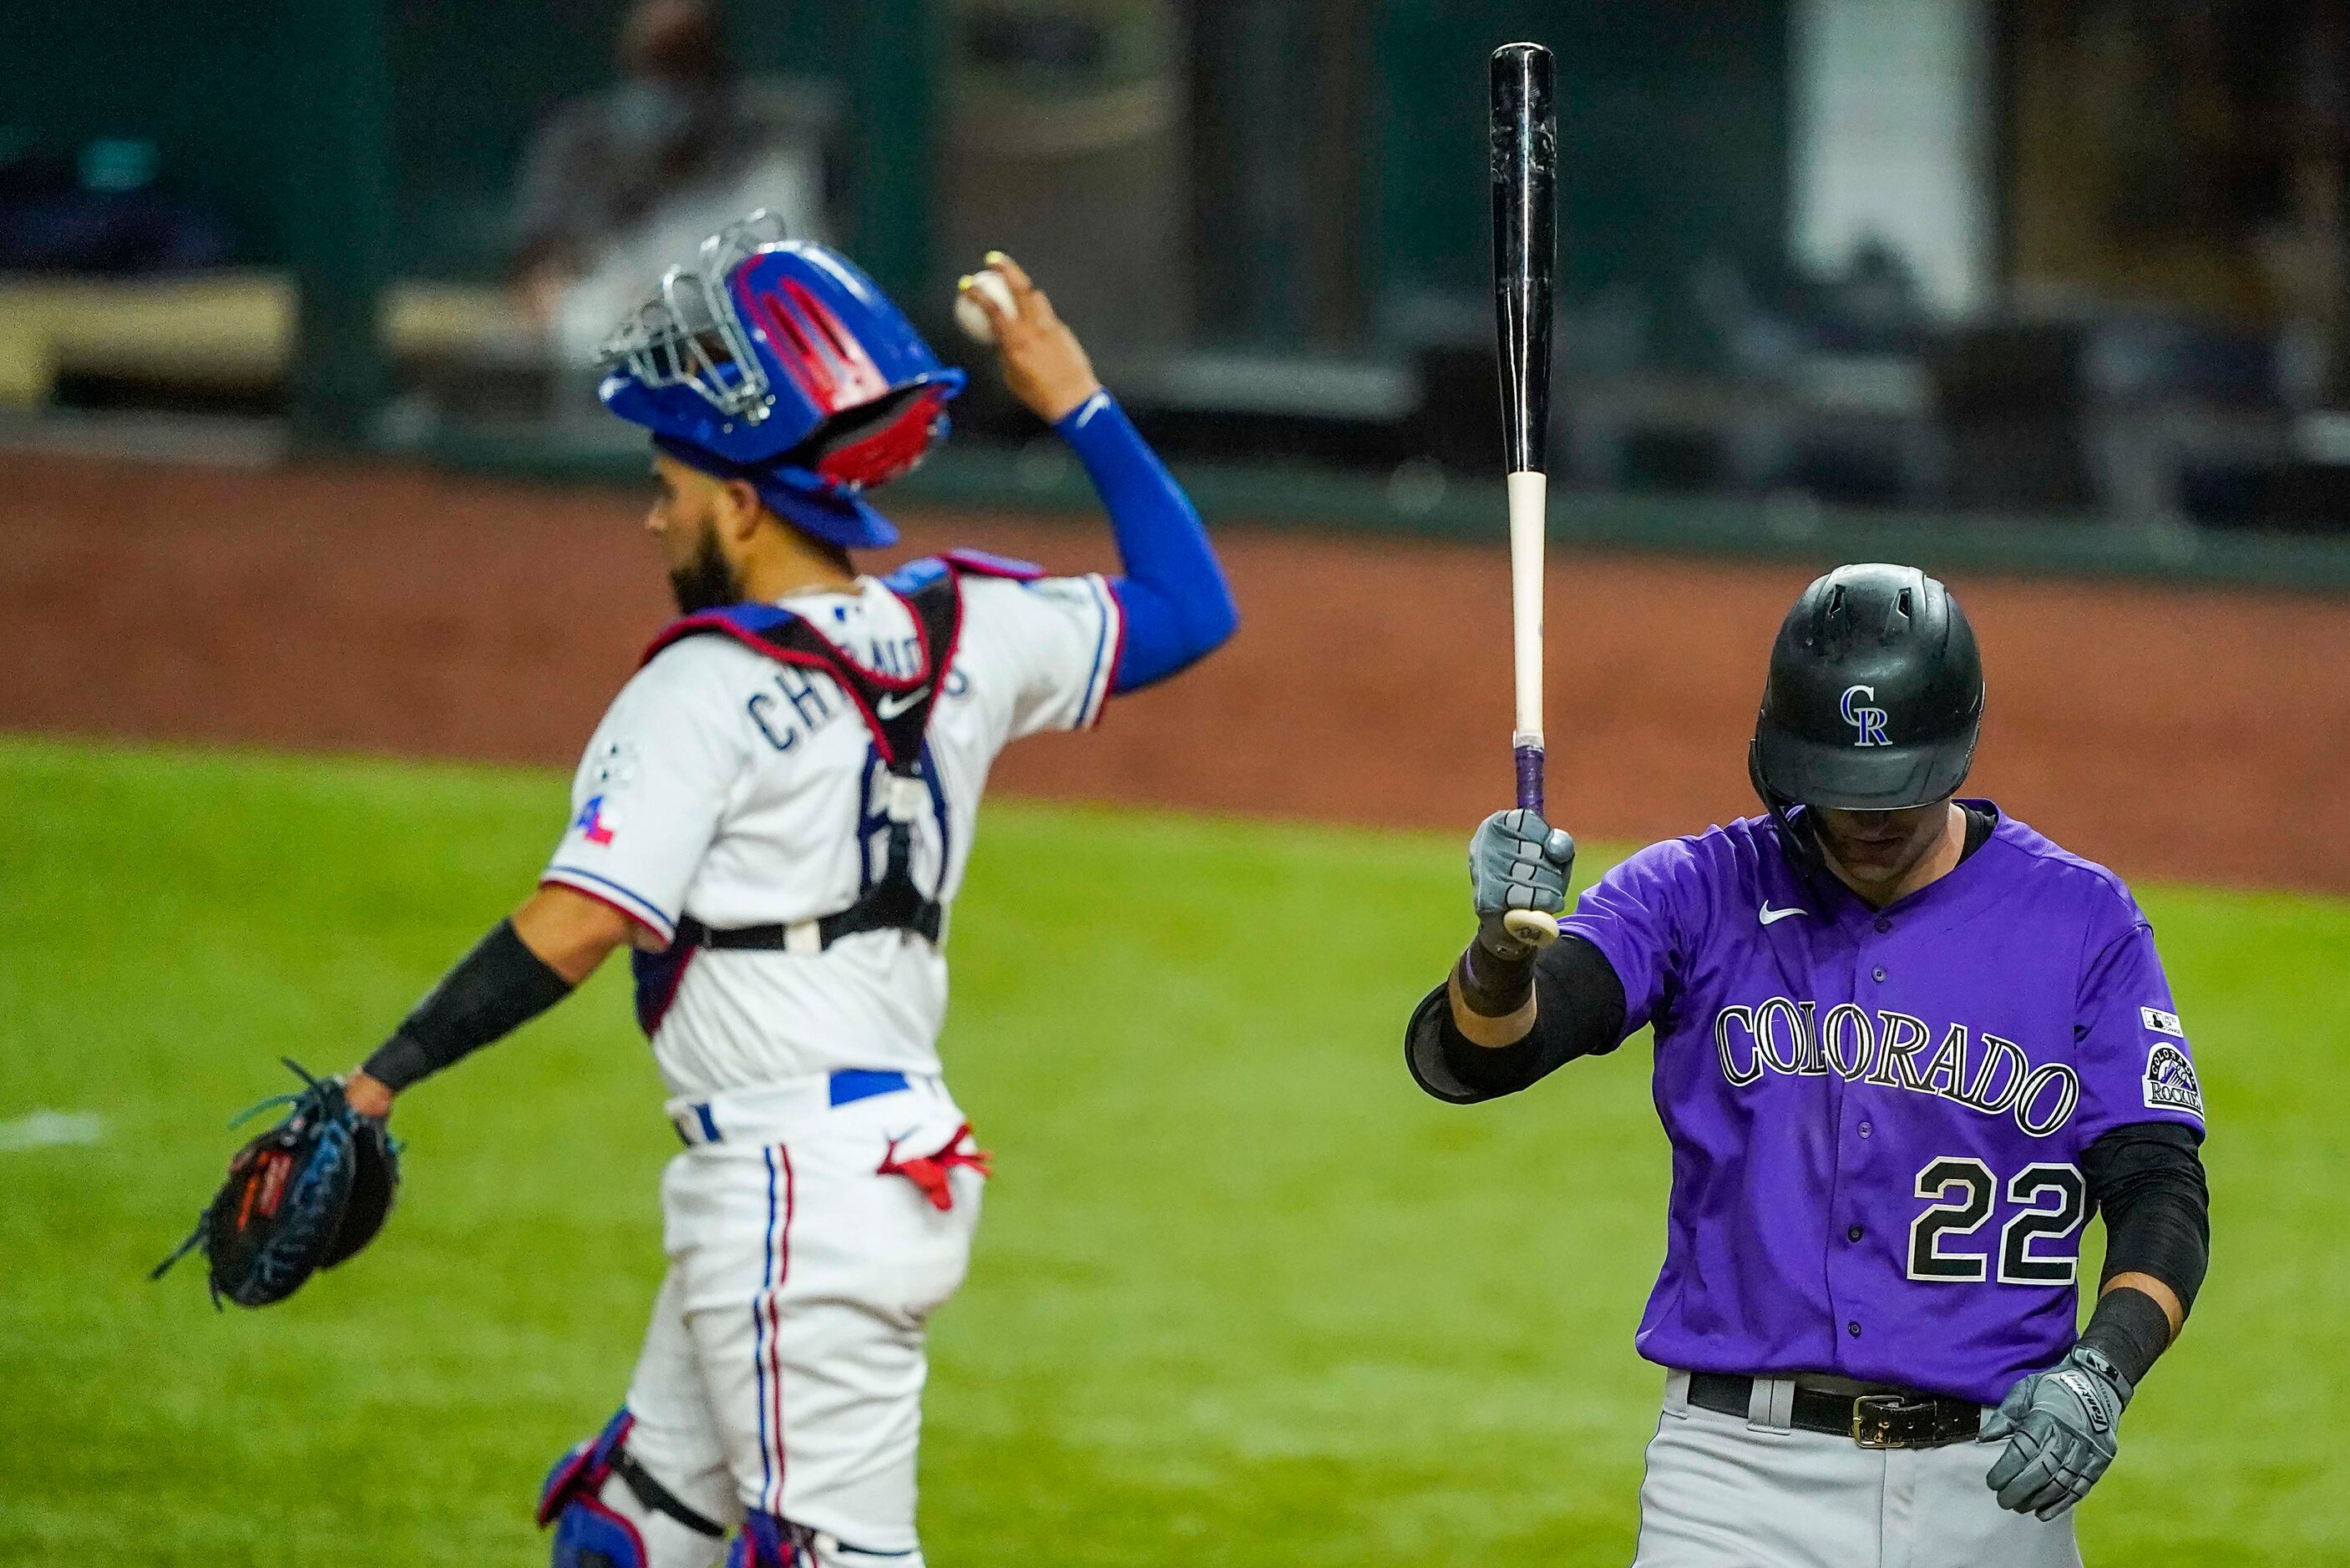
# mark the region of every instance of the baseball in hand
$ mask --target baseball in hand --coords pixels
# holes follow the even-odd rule
[[[983,293],[999,308],[1007,314],[1015,313],[1017,308],[1010,286],[997,271],[985,267],[968,278],[969,287],[959,289],[954,306],[954,318],[965,335],[979,344],[993,344],[996,337],[992,318],[973,295]]]

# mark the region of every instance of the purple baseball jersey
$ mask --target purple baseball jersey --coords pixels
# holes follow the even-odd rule
[[[2203,1126],[2198,1079],[2147,923],[2121,879],[2002,815],[1986,842],[1946,877],[1878,911],[1823,874],[1807,879],[1779,848],[1777,826],[1766,815],[1649,846],[1589,888],[1563,928],[1596,944],[1624,983],[1627,1032],[1655,1027],[1654,1099],[1673,1150],[1667,1256],[1635,1341],[1648,1360],[1686,1370],[1764,1375],[1829,1372],[1995,1404],[2020,1376],[2058,1361],[2075,1338],[2077,1253],[2089,1204],[2078,1158],[2088,1144],[2119,1126],[2158,1120]]]

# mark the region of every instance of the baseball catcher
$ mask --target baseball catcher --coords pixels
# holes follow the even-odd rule
[[[318,1107],[379,1128],[399,1095],[557,1004],[616,950],[631,949],[639,1019],[668,1089],[667,1116],[683,1145],[660,1186],[667,1269],[622,1408],[556,1465],[537,1504],[561,1568],[919,1568],[915,1460],[929,1317],[962,1283],[990,1163],[943,1079],[936,1044],[948,998],[945,947],[991,763],[1014,739],[1095,724],[1107,700],[1170,678],[1221,644],[1237,620],[1221,568],[1192,505],[1096,378],[1080,343],[1017,264],[999,254],[962,292],[986,322],[1010,389],[1071,447],[1099,493],[1125,568],[1118,576],[1055,576],[1024,563],[962,550],[868,576],[852,556],[898,539],[869,493],[917,463],[946,433],[946,406],[964,380],[849,260],[824,245],[785,240],[757,216],[707,241],[695,265],[671,269],[604,349],[603,403],[650,433],[658,493],[645,520],[679,607],[586,747],[561,837],[535,893],[492,929],[340,1086],[319,1085]]]
[[[1639,1568],[1783,1564],[2043,1568],[2079,1563],[2070,1512],[2112,1463],[2124,1409],[2185,1322],[2207,1268],[2208,1220],[2200,1088],[2148,923],[2119,877],[2067,852],[1985,800],[1958,798],[1980,735],[1985,686],[1975,637],[1955,597],[1913,567],[1842,566],[1806,588],[1778,633],[1749,757],[1762,814],[1647,848],[1605,875],[1540,950],[1506,929],[1511,910],[1564,911],[1575,846],[1567,834],[1523,809],[1488,817],[1470,844],[1476,937],[1408,1023],[1407,1062],[1427,1093],[1462,1105],[1511,1094],[1652,1025],[1654,1097],[1674,1153],[1665,1262],[1635,1343],[1667,1371],[1665,1404],[1640,1494]],[[2107,1248],[2094,1314],[2075,1334],[2079,1241],[2092,1213],[2104,1216]]]

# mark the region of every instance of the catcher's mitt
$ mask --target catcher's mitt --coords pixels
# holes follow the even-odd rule
[[[150,1275],[158,1279],[190,1251],[202,1247],[209,1262],[209,1287],[216,1307],[224,1299],[247,1307],[267,1305],[290,1296],[317,1270],[343,1262],[372,1240],[390,1213],[399,1183],[399,1148],[380,1119],[360,1116],[349,1107],[338,1080],[317,1080],[289,1058],[285,1061],[307,1085],[300,1093],[271,1098],[231,1121],[232,1127],[270,1106],[291,1106],[278,1125],[246,1143],[233,1158],[225,1179],[186,1241]]]

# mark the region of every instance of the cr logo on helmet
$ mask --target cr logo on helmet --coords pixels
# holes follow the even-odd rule
[[[1875,687],[1856,684],[1845,689],[1839,705],[1844,721],[1854,727],[1856,735],[1853,744],[1856,747],[1890,745],[1885,728],[1888,716],[1882,707],[1856,705],[1856,697],[1875,699]]]

